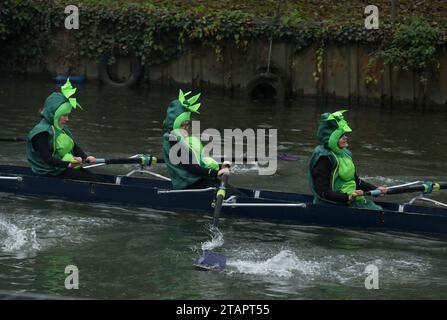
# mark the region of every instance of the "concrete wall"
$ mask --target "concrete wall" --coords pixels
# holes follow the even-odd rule
[[[270,70],[276,74],[287,97],[293,96],[298,98],[317,97],[327,100],[346,100],[352,103],[371,104],[391,106],[407,106],[426,105],[447,106],[447,52],[443,52],[438,68],[431,69],[425,91],[419,80],[418,75],[411,71],[398,71],[388,67],[382,76],[376,69],[379,80],[377,85],[371,84],[367,85],[365,81],[369,56],[374,51],[373,47],[360,45],[338,46],[332,45],[325,48],[323,66],[319,81],[315,81],[313,74],[316,70],[316,47],[310,47],[295,53],[293,45],[282,42],[275,42],[272,47]],[[232,94],[238,96],[248,96],[246,90],[252,80],[267,69],[269,45],[269,41],[254,41],[245,49],[238,48],[234,43],[229,43],[223,48],[221,61],[219,61],[213,48],[206,46],[188,48],[184,54],[166,63],[151,66],[146,69],[150,85],[166,87],[190,87],[217,91],[226,94]],[[60,50],[52,52],[47,58],[44,69],[51,74],[81,74],[91,79],[97,79],[98,75],[96,62],[85,59],[73,59],[66,55],[75,48],[70,48],[70,42],[62,32],[56,41]],[[34,68],[31,72],[39,72]]]

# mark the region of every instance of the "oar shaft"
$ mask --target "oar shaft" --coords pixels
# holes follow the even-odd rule
[[[258,158],[257,156],[253,157],[249,157],[245,155],[242,157],[238,156],[238,157],[233,155],[231,159],[232,164],[233,163],[238,162],[267,162],[273,160],[292,161],[296,161],[300,160],[300,157],[296,155],[283,154],[279,154],[275,157],[277,158],[270,157],[262,158]],[[231,161],[227,159],[229,158],[222,156],[219,158],[220,157],[214,158],[218,161],[223,162],[226,160]]]
[[[153,156],[144,155],[139,157],[133,158],[121,158],[111,159],[97,158],[96,160],[96,164],[140,164],[145,166],[149,166],[156,163],[164,163],[164,160],[153,157]]]
[[[221,183],[219,188],[217,192],[215,204],[213,222],[213,226],[218,227],[219,218],[222,207],[222,204],[226,194],[226,188],[229,176],[228,174],[223,174]]]
[[[12,138],[0,138],[0,142],[22,142],[26,141],[26,137],[16,137]]]
[[[139,164],[148,165],[146,160],[146,162],[140,158],[142,157],[137,157],[139,158],[118,158],[114,159],[98,158],[96,160],[96,164]],[[159,163],[165,163],[164,159],[161,157],[155,157],[156,161],[154,162]],[[243,162],[254,161],[258,161],[258,159],[253,159],[243,158],[242,160]],[[236,160],[240,161],[242,159],[237,159],[233,157],[233,163]],[[220,159],[222,163],[224,162],[225,158]],[[154,157],[151,158],[154,159]]]
[[[99,165],[120,164],[140,164],[145,166],[149,166],[155,163],[165,163],[163,157],[155,157],[147,155],[141,155],[143,156],[132,158],[121,158],[111,159],[101,158],[97,158],[95,166]],[[240,161],[244,162],[253,161],[260,161],[256,158],[251,159],[244,156],[243,158],[232,156],[232,162]],[[221,157],[220,162],[224,163],[225,157]],[[260,159],[263,160],[269,160],[267,159]],[[289,159],[285,161],[290,161]]]
[[[441,182],[439,183],[425,183],[418,185],[414,185],[406,187],[391,189],[388,190],[386,194],[389,195],[406,193],[417,192],[431,193],[431,191],[436,191],[440,190],[447,189],[447,182]],[[376,196],[380,194],[380,190],[373,190],[371,191],[365,192],[365,195],[371,195]]]
[[[429,193],[432,191],[436,191],[444,189],[447,189],[447,183],[435,183],[431,184],[424,184],[416,186],[410,186],[405,188],[399,189],[393,189],[388,191],[389,194],[397,194],[415,192],[420,192]]]

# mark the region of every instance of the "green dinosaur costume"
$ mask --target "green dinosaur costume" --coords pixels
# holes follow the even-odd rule
[[[203,146],[201,142],[198,138],[188,135],[184,130],[180,129],[182,123],[190,120],[192,112],[197,113],[201,103],[196,103],[200,96],[200,93],[188,99],[185,98],[191,92],[184,93],[180,90],[178,99],[171,102],[167,109],[166,117],[163,124],[164,128],[163,143],[163,156],[171,177],[172,184],[174,189],[183,189],[205,177],[189,172],[180,165],[173,164],[169,156],[171,148],[171,141],[175,141],[182,144],[187,149],[191,150],[195,156],[199,165],[202,167],[215,170],[219,170],[219,165],[215,160],[209,157],[205,157],[203,153]]]
[[[355,178],[356,169],[352,159],[352,153],[346,148],[340,149],[338,146],[339,139],[346,133],[352,131],[347,122],[344,118],[343,114],[347,110],[343,110],[332,113],[325,113],[321,115],[317,136],[321,144],[316,147],[309,161],[308,173],[308,177],[314,196],[314,203],[320,204],[325,203],[341,204],[321,198],[316,191],[312,176],[312,170],[320,158],[324,156],[328,158],[332,166],[330,182],[333,191],[352,195],[357,188]],[[356,207],[380,210],[383,209],[371,201],[362,196],[356,196],[348,205],[351,207]]]
[[[72,86],[68,79],[67,82],[61,88],[61,92],[53,92],[46,100],[43,109],[41,113],[42,119],[29,133],[27,137],[27,145],[26,150],[27,158],[31,165],[33,172],[40,175],[58,175],[67,169],[55,167],[48,164],[41,158],[38,152],[34,149],[31,141],[33,137],[42,132],[48,132],[49,136],[49,142],[50,150],[54,158],[60,160],[70,162],[75,162],[72,153],[74,145],[73,137],[71,131],[67,126],[59,127],[59,121],[61,116],[69,114],[75,108],[79,106],[75,98],[70,97],[77,91]]]

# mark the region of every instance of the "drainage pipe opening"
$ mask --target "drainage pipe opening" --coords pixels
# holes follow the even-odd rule
[[[276,88],[269,83],[265,82],[261,82],[253,88],[251,90],[250,94],[250,98],[253,100],[276,100],[278,94]]]

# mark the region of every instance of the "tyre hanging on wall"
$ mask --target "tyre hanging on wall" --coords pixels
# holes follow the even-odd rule
[[[134,52],[129,50],[115,48],[102,55],[98,67],[99,80],[103,83],[118,88],[131,87],[139,82],[142,72],[142,65]]]

